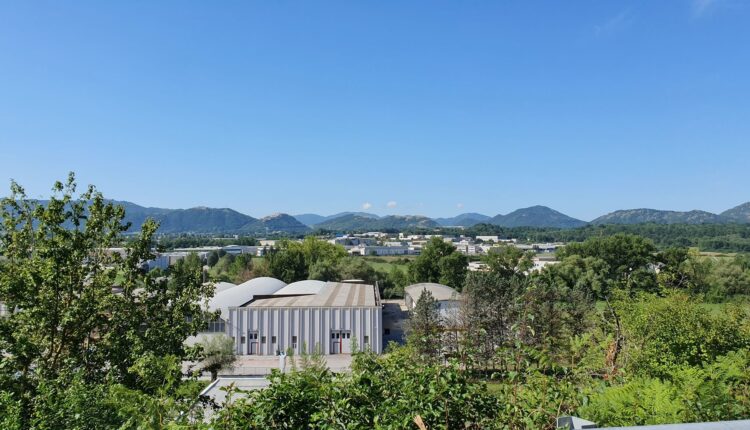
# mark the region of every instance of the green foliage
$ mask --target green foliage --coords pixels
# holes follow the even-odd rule
[[[120,422],[116,410],[108,401],[108,385],[100,383],[87,383],[81,373],[77,372],[71,375],[62,376],[56,379],[45,379],[40,381],[31,404],[31,415],[28,426],[35,429],[56,429],[87,428],[91,429],[116,427]]]
[[[564,285],[573,290],[581,292],[587,297],[599,300],[602,300],[609,296],[612,289],[617,287],[619,283],[615,280],[608,277],[609,268],[606,262],[596,257],[582,257],[579,255],[570,255],[557,264],[547,265],[542,272],[542,275],[559,284]]]
[[[684,367],[676,368],[662,379],[643,376],[637,376],[623,383],[609,386],[591,396],[590,402],[579,410],[579,414],[597,422],[601,426],[636,425],[729,420],[746,418],[750,410],[750,399],[748,395],[750,388],[750,364],[748,350],[733,352],[701,367]]]
[[[465,327],[463,340],[466,345],[464,349],[478,368],[496,368],[495,355],[498,348],[507,347],[521,341],[524,346],[553,351],[557,354],[567,353],[567,340],[584,332],[588,327],[588,315],[591,311],[593,303],[580,293],[543,275],[525,278],[517,276],[505,277],[493,272],[472,272],[467,277],[464,295],[466,301],[462,317]]]
[[[456,289],[460,291],[463,286],[463,282],[467,269],[467,257],[460,253],[450,244],[445,242],[440,238],[434,237],[424,246],[420,255],[410,263],[408,268],[409,278],[412,283],[429,282],[440,283]]]
[[[492,388],[501,405],[498,421],[507,429],[555,429],[555,421],[558,416],[574,414],[576,410],[585,400],[587,395],[594,387],[595,381],[580,368],[570,368],[557,364],[548,353],[526,346],[519,341],[509,346],[497,349],[494,359],[498,370],[492,374]],[[573,350],[573,356],[580,354],[582,350]]]
[[[694,299],[684,294],[675,293],[664,298],[659,298],[648,295],[641,295],[634,301],[628,301],[617,304],[622,318],[628,340],[630,359],[629,367],[634,371],[650,376],[662,377],[682,366],[700,366],[714,361],[720,356],[750,347],[750,320],[745,310],[737,306],[729,306],[725,312],[718,314],[711,313]]]
[[[711,260],[707,259],[701,263],[695,263],[698,269],[702,271],[705,281],[704,285],[702,289],[710,300],[716,302],[721,301],[738,296],[750,296],[750,256],[746,255],[738,255],[733,258],[724,258]]]
[[[21,430],[22,428],[23,417],[22,410],[22,402],[15,397],[14,393],[5,391],[0,391],[0,428],[8,430]]]
[[[249,393],[247,398],[237,400],[233,405],[221,410],[211,426],[221,429],[248,428],[299,428],[322,429],[338,428],[357,429],[413,429],[413,418],[419,414],[430,429],[476,428],[499,428],[496,416],[499,405],[497,399],[488,393],[484,385],[473,383],[457,364],[441,365],[426,365],[416,361],[408,349],[400,348],[385,356],[376,356],[369,353],[360,353],[355,356],[351,373],[334,374],[314,367],[283,374],[276,372],[271,376],[271,386],[266,389]]]
[[[154,390],[141,375],[147,369],[142,357],[155,357],[149,364],[154,366],[161,357],[173,357],[178,360],[187,356],[184,340],[205,326],[210,316],[202,310],[201,304],[213,291],[202,282],[201,262],[194,258],[186,258],[175,266],[169,278],[158,278],[141,270],[142,262],[152,259],[151,244],[158,225],[147,220],[127,245],[125,257],[107,250],[120,244],[121,236],[127,229],[123,208],[112,204],[92,187],[77,196],[75,179],[72,173],[65,184],[55,184],[53,197],[44,203],[28,199],[19,185],[12,183],[10,196],[1,202],[2,226],[0,233],[0,301],[14,311],[0,319],[0,384],[4,410],[16,415],[15,402],[20,402],[20,426],[26,428],[111,428],[115,420],[104,402],[110,385],[119,385],[148,397]],[[164,368],[152,368],[153,373],[163,374]],[[118,275],[120,279],[117,291],[113,286]]]
[[[514,246],[502,245],[498,247],[493,247],[489,253],[482,259],[487,265],[491,272],[495,273],[503,277],[507,277],[520,275],[529,270],[533,267],[533,261],[534,253],[530,251],[525,252]]]
[[[347,254],[345,249],[341,246],[332,244],[308,235],[302,242],[282,241],[278,248],[268,254],[268,269],[273,276],[287,283],[310,279],[316,279],[330,281],[339,280],[338,265]]]
[[[208,337],[204,335],[198,345],[200,347],[199,356],[201,360],[200,366],[201,370],[211,372],[211,381],[216,380],[219,371],[232,365],[236,360],[234,340],[231,337],[221,334]]]
[[[209,275],[212,280],[228,282],[239,284],[248,280],[253,276],[253,260],[251,254],[240,254],[238,255],[226,254],[219,258],[217,253],[215,254],[211,253],[208,258],[208,263],[211,268],[209,271]],[[216,255],[216,263],[211,266],[212,255]]]
[[[563,259],[568,256],[574,255],[597,258],[605,262],[609,271],[609,278],[627,278],[632,272],[646,267],[653,262],[656,249],[652,242],[639,236],[620,234],[612,236],[591,238],[582,243],[570,243],[558,252],[558,258]]]
[[[259,242],[256,238],[249,236],[241,236],[229,238],[216,237],[208,235],[184,234],[163,235],[159,235],[156,241],[158,246],[165,250],[172,250],[176,248],[183,248],[215,246],[241,245],[244,246],[258,246]],[[143,221],[133,223],[139,225],[147,218],[143,218]],[[128,212],[127,206],[125,211]],[[220,257],[224,255],[217,255]]]
[[[409,343],[416,349],[419,357],[431,360],[437,359],[441,352],[441,335],[443,323],[441,320],[438,308],[438,303],[429,290],[424,290],[417,301],[413,309],[410,313],[410,317],[407,328],[407,335]]]

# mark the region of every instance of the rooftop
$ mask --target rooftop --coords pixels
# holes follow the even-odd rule
[[[347,283],[339,282],[327,282],[321,289],[318,294],[310,295],[281,296],[275,297],[258,299],[249,305],[249,307],[337,307],[360,306],[377,306],[375,288],[373,285]]]
[[[410,295],[414,300],[415,302],[419,300],[424,290],[430,291],[435,299],[439,301],[452,300],[460,300],[461,296],[455,289],[441,284],[433,283],[418,283],[405,288],[405,293]]]

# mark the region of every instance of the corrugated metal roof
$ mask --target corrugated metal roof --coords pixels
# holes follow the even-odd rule
[[[311,295],[291,296],[282,296],[270,298],[259,299],[250,304],[249,307],[339,307],[376,306],[374,285],[328,282],[323,287],[318,294]]]

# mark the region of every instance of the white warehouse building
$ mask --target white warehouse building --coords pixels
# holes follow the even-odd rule
[[[417,303],[425,291],[429,291],[437,303],[437,309],[441,317],[448,320],[454,320],[457,316],[461,307],[462,299],[461,295],[453,288],[443,285],[435,283],[420,283],[409,286],[405,288],[405,304],[407,309],[411,311],[415,308]]]
[[[286,285],[281,281],[271,278],[257,278],[220,292],[209,302],[209,309],[221,311],[221,318],[209,327],[212,332],[223,332],[234,339],[236,355],[275,355],[290,349],[297,355],[303,351],[312,352],[317,348],[325,355],[351,353],[355,346],[360,350],[368,349],[376,353],[382,353],[382,307],[376,286],[363,284],[314,281],[301,281]]]

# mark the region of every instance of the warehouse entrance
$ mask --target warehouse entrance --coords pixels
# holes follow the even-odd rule
[[[350,330],[331,330],[331,343],[330,354],[346,354],[351,353],[351,334]]]
[[[256,331],[248,331],[248,340],[249,344],[248,349],[249,347],[248,353],[251,355],[256,355],[259,353],[258,348],[259,347],[258,340],[258,332]]]

